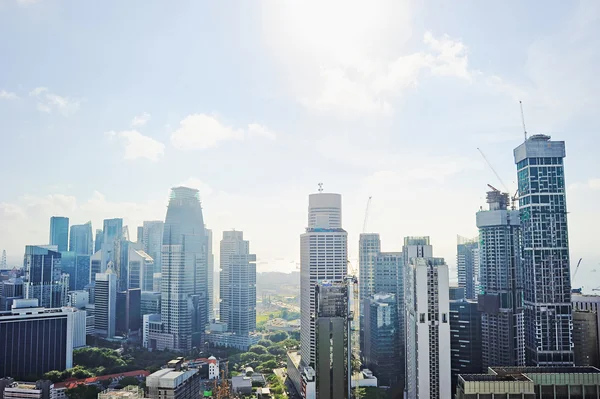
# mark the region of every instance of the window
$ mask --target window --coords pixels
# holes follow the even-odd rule
[[[420,313],[420,323],[425,323],[425,313]]]
[[[448,322],[447,319],[447,315],[448,314],[444,313],[442,315],[442,321],[443,323],[447,323]]]

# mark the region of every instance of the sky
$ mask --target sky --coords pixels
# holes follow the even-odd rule
[[[372,197],[365,231],[380,233],[384,251],[400,251],[404,235],[430,235],[435,254],[455,266],[457,236],[476,236],[475,214],[485,203],[486,184],[516,192],[516,171],[512,150],[524,140],[518,101],[523,100],[527,131],[566,141],[567,157],[565,162],[572,264],[584,258],[574,285],[585,285],[600,267],[597,227],[600,223],[600,138],[597,111],[600,107],[600,2],[592,1],[521,2],[440,1],[266,0],[216,2],[200,1],[109,0],[98,2],[51,0],[0,0],[0,249],[6,249],[9,260],[20,264],[25,245],[47,243],[50,215],[67,215],[73,225],[91,220],[94,228],[101,228],[103,218],[123,217],[133,237],[142,220],[164,220],[170,187],[184,185],[199,188],[206,225],[214,231],[214,253],[223,230],[243,230],[261,270],[293,271],[299,259],[299,236],[306,226],[308,199],[322,181],[325,191],[343,194],[343,225],[349,234],[349,258],[358,257],[358,235],[362,232],[368,198]],[[497,178],[476,148],[481,148],[502,180]]]

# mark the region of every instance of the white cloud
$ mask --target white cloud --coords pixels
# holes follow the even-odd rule
[[[133,160],[141,158],[145,158],[152,161],[158,161],[164,154],[165,145],[162,143],[150,137],[146,136],[135,130],[129,130],[117,132],[113,131],[105,132],[105,135],[110,139],[117,137],[123,141],[125,145],[125,153],[124,158],[128,160]]]
[[[134,117],[131,122],[131,126],[134,127],[139,126],[143,126],[150,120],[151,116],[149,113],[145,112],[140,115]]]
[[[270,139],[275,139],[276,134],[268,129],[266,126],[255,123],[249,124],[246,129],[235,128],[224,124],[214,116],[203,114],[191,114],[182,120],[179,127],[171,135],[171,142],[174,147],[181,150],[207,149],[218,146],[220,142],[227,141],[236,141],[243,140],[249,136],[258,136]]]
[[[7,90],[0,90],[0,99],[13,100],[19,99],[19,98],[15,93],[6,91]]]
[[[596,190],[600,190],[600,178],[593,178],[588,181],[588,186],[592,189]]]
[[[210,186],[199,179],[194,177],[191,177],[186,180],[178,184],[178,186],[182,186],[192,188],[198,189],[200,193],[201,199],[211,195],[214,191]]]
[[[54,111],[57,111],[66,116],[73,114],[80,108],[80,101],[61,96],[51,92],[47,87],[38,87],[29,92],[30,96],[36,97],[38,100],[37,109],[41,112],[50,113]]]

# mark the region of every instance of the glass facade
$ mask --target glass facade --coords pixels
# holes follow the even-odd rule
[[[66,217],[53,216],[50,220],[50,231],[49,244],[58,246],[58,251],[67,251],[69,243],[68,241],[69,229],[69,219]]]

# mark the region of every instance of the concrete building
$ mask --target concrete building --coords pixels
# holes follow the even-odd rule
[[[71,251],[64,252],[61,252],[61,269],[63,273],[69,274],[69,283],[68,290],[71,291],[84,289],[84,287],[90,283],[90,269],[91,257],[88,255],[81,255]]]
[[[256,255],[249,254],[249,242],[243,239],[243,231],[224,231],[221,243],[220,257],[221,269],[220,280],[221,306],[220,310],[221,322],[227,323],[228,331],[240,335],[248,334],[256,329]]]
[[[153,277],[155,268],[154,259],[148,254],[141,249],[137,249],[132,246],[129,247],[128,262],[128,282],[127,287],[131,289],[139,288],[143,291],[151,291],[153,287]]]
[[[144,348],[153,349],[157,349],[156,339],[151,338],[153,334],[161,333],[162,326],[161,321],[161,314],[144,314],[142,317],[142,344]]]
[[[573,310],[573,328],[574,362],[576,366],[592,366],[596,367],[600,366],[600,355],[598,341],[598,323],[597,314],[590,310]]]
[[[449,297],[450,301],[455,300],[460,300],[465,299],[465,291],[463,287],[450,286],[449,289]]]
[[[25,249],[24,266],[25,275],[24,282],[24,297],[27,299],[39,299],[40,306],[50,308],[63,306],[61,295],[62,294],[61,279],[61,256],[59,252],[52,250],[56,247],[27,245]]]
[[[529,399],[598,398],[600,390],[600,370],[593,367],[490,367],[487,374],[467,375],[459,375],[456,395],[456,399],[502,398]]]
[[[406,393],[408,399],[451,399],[451,372],[449,306],[449,282],[448,267],[442,258],[418,258],[412,257],[407,267],[405,285],[406,289],[405,302],[407,318]],[[427,240],[423,239],[421,245],[414,239],[405,239],[405,247],[409,253],[424,254],[432,252]]]
[[[564,169],[563,162],[566,155],[564,141],[551,141],[550,136],[538,134],[530,137],[513,151],[518,173],[519,205],[523,241],[522,247],[524,286],[523,292],[525,346],[526,364],[534,366],[573,366],[570,267]]]
[[[597,329],[595,333],[590,332],[585,340],[585,345],[590,345],[589,350],[584,351],[592,354],[594,353],[593,347],[595,346],[600,349],[600,296],[594,295],[572,294],[571,299],[573,306],[573,311],[592,312],[595,316]],[[578,345],[582,338],[577,329],[581,332],[588,328],[592,324],[591,317],[588,315],[584,317],[588,321],[585,328],[579,323],[579,329],[575,324],[575,319],[574,322],[574,327],[573,336],[575,352],[575,358],[577,367],[581,364],[577,364],[577,359],[584,359],[586,358],[581,356],[583,352],[578,352],[578,348],[584,348],[581,344]],[[591,361],[589,365],[600,368],[600,359],[595,362]],[[596,344],[590,342],[595,335],[597,338]],[[577,338],[574,334],[578,334]],[[589,356],[593,359],[593,355]]]
[[[461,299],[459,300],[450,300],[450,307],[451,361],[452,392],[455,392],[457,380],[459,374],[477,374],[483,372],[481,346],[482,348],[481,329],[481,314],[478,308],[478,302],[467,299]]]
[[[146,384],[148,388],[148,398],[153,399],[196,399],[200,396],[202,389],[201,381],[198,369],[190,369],[184,370],[177,366],[174,368],[169,367],[158,371],[150,375],[146,379]]]
[[[320,192],[309,196],[308,225],[305,233],[301,235],[301,295],[301,349],[303,366],[315,366],[316,356],[316,328],[314,315],[317,311],[315,287],[321,281],[327,280],[333,283],[342,282],[347,274],[347,232],[342,227],[341,195]]]
[[[169,349],[177,351],[189,351],[192,346],[199,346],[204,343],[203,336],[208,320],[208,284],[206,250],[207,244],[198,190],[185,187],[176,187],[171,190],[171,195],[165,220],[162,251],[161,304],[162,333],[154,336],[158,349]]]
[[[479,307],[482,314],[482,363],[484,368],[494,366],[525,366],[525,354],[523,308],[523,273],[520,248],[521,242],[521,232],[519,210],[508,210],[509,198],[508,194],[490,190],[487,195],[488,210],[481,210],[475,215],[480,238],[480,293],[478,297]]]
[[[87,307],[90,303],[89,298],[89,291],[80,290],[78,291],[69,291],[68,294],[67,306],[73,307],[79,309],[83,309]]]
[[[11,309],[13,301],[16,299],[23,299],[24,295],[24,283],[22,278],[17,278],[13,277],[6,280],[0,282],[0,311],[7,311]]]
[[[235,348],[242,351],[247,351],[249,347],[258,343],[262,336],[261,334],[256,333],[242,334],[238,334],[226,331],[222,332],[212,331],[208,331],[205,336],[206,341],[212,346],[227,348]]]
[[[14,301],[12,310],[8,312],[0,312],[0,370],[0,376],[10,376],[17,379],[26,378],[33,375],[40,376],[51,370],[64,370],[72,367],[73,341],[73,313],[62,309],[48,309],[38,306],[38,299],[20,299]]]
[[[65,217],[56,216],[52,216],[50,220],[50,226],[49,245],[57,246],[57,252],[67,251],[69,246],[69,218]]]
[[[300,352],[294,351],[287,352],[287,372],[290,379],[296,390],[301,396],[304,399],[316,399],[316,373],[312,367],[303,367],[301,364],[301,359]]]
[[[72,344],[74,349],[86,346],[86,322],[87,314],[85,310],[79,309],[72,307],[63,307],[62,311],[66,313],[71,313],[72,323]]]
[[[91,220],[86,223],[81,225],[72,225],[70,229],[69,244],[68,251],[76,253],[78,255],[85,255],[90,256],[94,253],[93,242],[93,234]]]
[[[140,310],[141,316],[148,314],[160,314],[161,306],[161,293],[159,292],[145,291],[141,291],[141,297]]]
[[[398,310],[397,306],[398,302],[395,294],[381,293],[366,299],[364,306],[365,313],[364,318],[365,322],[364,331],[365,341],[364,364],[375,373],[379,382],[382,386],[403,388],[404,377],[400,373],[404,371],[403,350],[404,343],[401,339],[399,331]]]
[[[479,237],[469,239],[461,236],[457,236],[457,262],[458,286],[465,288],[465,295],[467,299],[476,300],[478,292],[479,258]]]
[[[102,337],[111,338],[115,336],[116,330],[116,312],[117,290],[117,278],[116,274],[112,268],[112,264],[109,264],[106,273],[97,273],[95,285],[95,334]]]
[[[40,380],[34,383],[32,382],[16,382],[11,378],[2,378],[0,381],[0,398],[5,399],[55,399],[55,395],[54,384],[50,381]]]
[[[144,399],[144,390],[137,386],[128,386],[121,389],[107,389],[102,392],[98,394],[98,399],[118,399],[122,398],[131,399]]]
[[[332,283],[327,281],[321,281],[316,287],[317,309],[316,324],[316,370],[317,377],[316,384],[317,396],[321,399],[344,399],[348,397],[351,377],[351,340],[349,322],[351,316],[349,306],[349,297],[351,291],[345,282]]]

